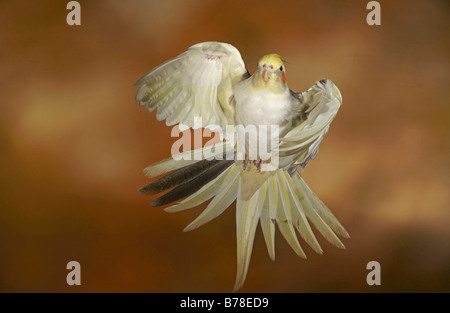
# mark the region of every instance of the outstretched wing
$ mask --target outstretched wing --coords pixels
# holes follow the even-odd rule
[[[301,110],[301,114],[294,123],[296,126],[289,131],[283,138],[280,138],[280,148],[279,152],[280,160],[279,168],[291,169],[295,169],[297,165],[301,165],[302,169],[305,167],[309,160],[314,159],[317,155],[320,143],[327,132],[330,124],[336,115],[342,103],[342,97],[340,92],[336,85],[330,80],[321,80],[304,92],[291,94],[298,99]]]
[[[166,124],[170,126],[178,123],[194,128],[207,127],[213,130],[219,125],[223,130],[227,124],[235,125],[234,112],[234,106],[232,102],[232,86],[241,80],[250,77],[239,52],[235,47],[229,44],[216,42],[203,42],[190,47],[187,51],[155,68],[136,83],[139,88],[135,99],[150,112],[157,110],[156,116],[159,121],[166,120]]]

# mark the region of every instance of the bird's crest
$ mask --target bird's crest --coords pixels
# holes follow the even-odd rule
[[[265,65],[263,64],[271,65],[275,68],[278,68],[282,66],[283,64],[283,60],[281,56],[277,54],[273,53],[274,54],[269,54],[265,55],[259,60],[258,64],[261,66]]]

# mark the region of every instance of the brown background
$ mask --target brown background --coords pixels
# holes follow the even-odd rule
[[[321,78],[330,78],[340,87],[344,103],[321,147],[318,158],[309,164],[304,174],[306,180],[346,227],[353,238],[344,241],[348,250],[338,250],[319,237],[325,252],[321,257],[304,244],[308,260],[299,259],[277,231],[275,263],[269,260],[260,229],[257,233],[249,273],[242,292],[373,292],[450,291],[449,136],[450,30],[449,5],[447,1],[381,1],[382,26],[366,25],[366,1],[243,1],[81,1],[82,25],[70,27],[66,23],[66,1],[1,1],[0,9],[0,291],[15,292],[133,291],[144,292],[229,292],[233,286],[236,267],[234,206],[212,222],[190,233],[181,230],[201,212],[201,207],[173,215],[149,206],[150,199],[137,193],[138,187],[148,183],[141,170],[147,165],[171,154],[170,129],[134,102],[135,81],[155,66],[198,42],[213,40],[231,43],[239,49],[252,74],[259,56],[276,51],[287,60],[288,85],[295,91],[305,90]],[[66,286],[66,264],[71,260],[80,261],[82,270],[82,287]],[[372,260],[381,262],[382,286],[371,287],[366,284],[366,264]]]

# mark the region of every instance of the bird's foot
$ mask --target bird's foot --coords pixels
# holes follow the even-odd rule
[[[255,161],[253,161],[253,162],[255,166],[256,166],[259,172],[261,172],[261,167],[262,161],[263,160],[259,159]]]
[[[258,160],[254,160],[250,163],[253,163],[257,168],[260,173],[261,169],[262,161],[261,159],[256,159]],[[243,168],[244,170],[246,169],[249,162],[249,157],[246,153],[245,156],[243,164]]]
[[[243,169],[244,167],[244,171],[247,167],[249,159],[249,157],[246,153],[245,155]]]

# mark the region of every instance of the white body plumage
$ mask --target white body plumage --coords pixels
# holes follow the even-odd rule
[[[287,87],[282,92],[276,93],[270,90],[253,88],[251,78],[238,83],[234,87],[234,98],[236,102],[236,124],[245,126],[250,125],[276,125],[280,126],[286,122],[293,119],[295,116],[294,104],[290,96],[289,90]]]

